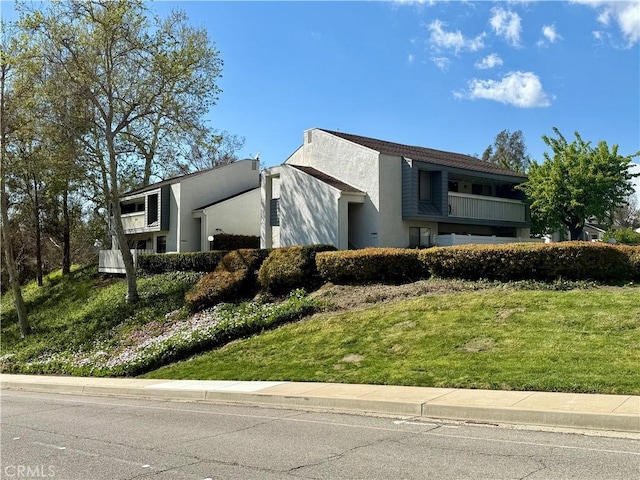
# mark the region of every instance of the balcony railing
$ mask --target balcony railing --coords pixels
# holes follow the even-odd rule
[[[470,218],[475,219],[516,222],[526,222],[526,209],[525,205],[522,201],[509,199],[453,192],[448,192],[449,204],[449,217]]]
[[[111,249],[113,250],[99,250],[99,272],[104,273],[117,273],[122,274],[126,273],[121,251]],[[133,257],[134,263],[137,267],[137,259],[139,255],[148,254],[154,254],[153,250],[137,250],[134,249],[130,250]]]
[[[145,212],[138,212],[140,213],[123,214],[121,218],[122,218],[122,222],[125,233],[134,233],[137,231],[142,231],[146,226],[146,217]]]

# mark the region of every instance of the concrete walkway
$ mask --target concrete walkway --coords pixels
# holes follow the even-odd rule
[[[640,433],[640,396],[480,390],[398,386],[309,383],[299,382],[161,380],[122,378],[102,378],[17,375],[1,374],[0,387],[4,390],[16,390],[72,394],[120,396],[152,399],[203,402],[236,403],[304,409],[317,409],[380,414],[393,416],[470,421],[485,423],[503,423],[629,432]]]

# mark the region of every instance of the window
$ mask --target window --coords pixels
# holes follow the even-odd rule
[[[459,190],[458,182],[456,181],[449,181],[448,184],[448,191],[451,192],[458,192]]]
[[[144,212],[145,208],[144,201],[140,202],[132,203],[121,203],[121,214],[126,214],[140,212]]]
[[[419,170],[419,177],[418,181],[419,185],[419,201],[431,201],[431,175],[429,171]]]
[[[152,225],[158,221],[158,194],[153,194],[148,197],[148,208],[147,221],[147,225]]]
[[[431,229],[424,227],[409,227],[409,248],[421,248],[430,246],[430,237]]]
[[[134,247],[138,250],[146,250],[146,240],[138,240],[136,243],[136,247]]]
[[[166,236],[158,236],[156,245],[157,245],[156,249],[156,253],[166,253],[166,248],[167,250],[166,243]]]
[[[270,200],[270,226],[279,226],[280,224],[279,220],[280,220],[279,198],[274,198]]]

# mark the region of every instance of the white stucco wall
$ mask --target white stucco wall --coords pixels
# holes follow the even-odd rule
[[[402,219],[402,161],[401,157],[385,155],[380,155],[379,174],[380,190],[380,198],[383,199],[380,204],[380,214],[379,239],[381,247],[406,247],[409,243],[409,224]]]
[[[340,191],[292,167],[285,166],[281,169],[280,178],[280,246],[315,244],[330,244],[338,246],[340,240],[338,201]]]
[[[256,160],[241,160],[228,165],[213,169],[205,173],[184,178],[180,183],[180,217],[177,228],[178,232],[177,245],[177,251],[181,252],[198,251],[201,247],[201,240],[200,219],[194,218],[192,213],[195,209],[233,195],[241,191],[259,187],[259,166]],[[255,221],[255,230],[259,229],[259,217]],[[172,231],[175,224],[171,224]],[[238,216],[238,211],[233,214]],[[169,241],[167,246],[169,250]]]
[[[350,218],[351,230],[350,237],[355,247],[360,248],[379,245],[379,207],[380,203],[379,184],[379,171],[378,152],[327,133],[316,128],[303,133],[303,146],[290,157],[286,163],[291,164],[309,166],[359,189],[367,194],[362,207],[357,209],[357,216]],[[307,140],[311,131],[311,143]]]
[[[201,216],[201,250],[205,251],[208,250],[208,236],[214,236],[221,232],[229,234],[260,236],[260,217],[261,213],[260,198],[260,189],[255,189],[204,209],[197,214]]]

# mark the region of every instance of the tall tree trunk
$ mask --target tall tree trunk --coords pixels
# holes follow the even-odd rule
[[[116,151],[112,134],[107,133],[106,143],[109,156],[109,170],[110,184],[108,200],[110,200],[112,205],[113,224],[116,236],[122,256],[124,265],[127,285],[127,303],[137,303],[139,299],[137,288],[137,281],[134,260],[128,245],[122,222],[120,202],[120,191],[118,183],[118,168]]]
[[[26,306],[22,294],[21,286],[18,279],[17,270],[14,255],[12,238],[9,230],[8,205],[8,198],[5,189],[4,176],[1,180],[0,204],[1,216],[2,223],[1,228],[2,238],[5,251],[5,261],[9,275],[9,281],[13,292],[14,302],[19,322],[21,334],[22,338],[26,337],[31,331],[28,320]]]
[[[19,322],[21,335],[24,339],[31,331],[28,319],[26,307],[22,294],[21,286],[19,282],[13,248],[13,242],[10,231],[8,208],[8,196],[5,183],[6,176],[7,160],[6,115],[7,111],[6,96],[6,77],[8,70],[8,65],[3,63],[0,66],[0,126],[1,130],[0,139],[0,232],[5,250],[5,261],[9,275],[9,281],[13,292],[14,302]]]
[[[582,239],[581,238],[584,228],[584,227],[579,225],[577,226],[571,227],[569,228],[570,234],[570,239],[573,241]]]
[[[35,174],[33,175],[34,201],[34,220],[36,240],[35,250],[36,258],[36,274],[38,286],[43,286],[43,269],[41,241],[42,234],[41,229],[40,212],[40,208],[38,192],[38,183]]]
[[[137,284],[136,271],[132,254],[129,248],[122,223],[121,212],[119,201],[119,199],[113,199],[113,224],[116,236],[123,259],[125,270],[127,285],[127,303],[137,303],[139,298],[137,288]]]
[[[68,202],[68,184],[63,191],[63,243],[62,270],[62,275],[69,275],[70,273],[71,262],[70,253],[70,220]]]

